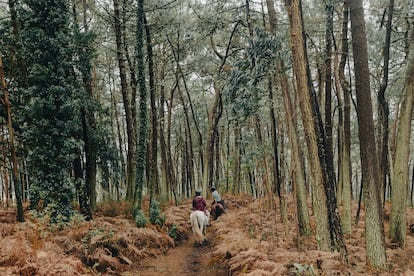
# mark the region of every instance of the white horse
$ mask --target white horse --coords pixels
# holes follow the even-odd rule
[[[209,218],[210,214],[207,210],[205,214],[203,211],[196,210],[191,213],[190,217],[190,221],[193,233],[196,237],[197,242],[201,245],[202,245],[207,241],[205,234],[206,234],[206,229],[209,224]]]

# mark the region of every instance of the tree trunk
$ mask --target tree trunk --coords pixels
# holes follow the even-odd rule
[[[92,215],[90,207],[89,208],[88,192],[85,186],[82,162],[81,158],[81,154],[80,152],[76,158],[75,158],[73,162],[73,166],[74,182],[77,196],[79,205],[80,213],[84,215],[86,220],[88,220],[92,219]]]
[[[348,34],[349,8],[348,1],[345,1],[343,7],[342,38],[340,63],[339,66],[339,77],[343,98],[343,121],[340,127],[342,135],[342,139],[340,149],[340,159],[341,161],[339,170],[341,178],[340,182],[342,185],[342,204],[343,208],[342,215],[342,225],[344,234],[351,234],[352,222],[352,211],[351,207],[352,197],[351,183],[352,175],[352,170],[350,155],[351,138],[350,121],[350,87],[345,75],[345,67],[349,52],[348,45]]]
[[[175,185],[175,182],[172,176],[174,174],[170,170],[168,159],[168,152],[166,140],[164,135],[165,131],[165,89],[164,85],[165,71],[165,64],[162,64],[159,77],[161,85],[160,89],[159,102],[159,141],[160,147],[161,169],[161,196],[167,199],[169,199],[170,194],[169,193],[170,189],[170,185]],[[174,94],[174,90],[172,90],[171,93]]]
[[[136,172],[136,184],[134,194],[135,207],[138,209],[142,209],[142,197],[145,177],[144,176],[146,164],[147,135],[147,97],[144,62],[143,46],[144,17],[144,0],[138,0],[137,19],[136,42],[137,47],[136,50],[136,58],[137,62],[139,106],[138,116],[139,120],[138,135],[137,153]]]
[[[186,156],[189,157],[184,161],[187,165],[186,170],[189,174],[187,179],[189,182],[191,189],[191,191],[195,191],[196,187],[195,188],[194,165],[193,141],[191,129],[189,114],[187,105],[184,99],[183,93],[179,85],[180,81],[179,78],[181,77],[182,80],[189,99],[190,109],[193,115],[193,120],[196,122],[194,112],[192,108],[191,99],[189,96],[188,89],[184,73],[183,72],[181,66],[179,62],[180,58],[179,55],[181,50],[179,45],[177,45],[177,51],[175,51],[174,47],[170,39],[167,38],[171,48],[177,68],[176,76],[177,88],[179,94],[179,98],[182,104],[185,118],[185,127],[186,141],[189,144],[187,148],[188,151]],[[197,130],[198,128],[197,123],[195,123]]]
[[[114,22],[116,42],[118,62],[119,69],[121,82],[121,88],[123,100],[126,119],[127,131],[127,143],[128,147],[127,152],[127,173],[126,177],[127,187],[127,192],[126,196],[127,200],[133,203],[134,199],[135,182],[136,174],[136,133],[135,126],[131,103],[131,98],[127,81],[125,58],[122,36],[121,16],[119,6],[119,0],[113,0],[114,6]]]
[[[295,75],[298,93],[299,102],[301,109],[306,141],[308,146],[308,158],[312,175],[313,182],[313,195],[315,215],[320,222],[319,229],[321,235],[319,244],[322,250],[336,250],[340,252],[343,261],[348,262],[346,248],[343,238],[339,215],[337,211],[335,189],[335,178],[334,174],[332,153],[327,146],[326,139],[319,109],[318,101],[312,84],[309,66],[307,58],[305,35],[303,31],[303,24],[301,8],[301,1],[286,1],[288,7],[291,31],[291,45],[293,54]],[[326,230],[329,234],[330,246],[327,246],[325,239]]]
[[[149,154],[149,180],[150,198],[153,198],[154,193],[158,195],[160,192],[160,188],[158,185],[157,155],[158,150],[157,146],[158,134],[157,130],[158,126],[157,121],[156,96],[155,81],[154,72],[153,53],[152,46],[151,31],[147,21],[146,16],[144,16],[144,24],[146,36],[147,49],[148,59],[148,67],[150,94],[150,105],[151,107],[150,112],[151,134],[151,138]]]
[[[324,189],[324,179],[318,151],[317,135],[315,132],[315,123],[313,119],[313,115],[310,94],[306,64],[306,58],[304,46],[301,11],[299,0],[286,0],[285,3],[288,11],[290,24],[290,35],[293,60],[293,67],[295,75],[297,90],[305,133],[305,137],[308,150],[308,158],[310,166],[312,185],[314,208],[316,223],[316,237],[319,249],[325,251],[330,251],[330,238],[327,212],[326,207],[327,201]]]
[[[291,148],[295,166],[294,170],[295,182],[295,189],[298,218],[298,222],[300,235],[309,235],[311,231],[309,216],[309,210],[307,204],[307,196],[305,184],[304,171],[300,156],[301,154],[300,145],[296,130],[296,115],[293,107],[288,84],[288,78],[286,74],[286,69],[283,60],[280,59],[276,61],[277,71],[277,77],[283,96],[285,110],[287,119],[288,135],[291,142]],[[269,16],[270,29],[272,34],[276,36],[277,24],[276,26],[277,19],[273,0],[266,0]],[[280,191],[281,177],[279,174],[278,181]],[[282,201],[281,207],[285,205]]]
[[[0,75],[3,93],[4,98],[2,99],[2,103],[5,107],[5,109],[7,116],[7,122],[9,138],[9,147],[11,156],[11,160],[13,176],[13,181],[15,192],[17,211],[16,217],[17,221],[22,222],[24,221],[23,207],[22,198],[22,188],[18,168],[18,163],[15,146],[14,135],[14,130],[12,124],[12,116],[8,90],[7,87],[2,59],[2,54],[0,51]]]
[[[232,156],[233,161],[232,172],[232,177],[233,181],[231,190],[233,195],[235,195],[237,191],[238,192],[240,188],[241,174],[241,128],[238,121],[236,120],[234,124],[234,146]]]
[[[365,232],[366,244],[367,264],[375,268],[385,268],[386,262],[382,209],[380,201],[379,170],[377,160],[375,134],[371,96],[371,91],[369,77],[367,42],[365,30],[364,12],[362,0],[350,0],[350,12],[352,36],[352,44],[354,56],[355,78],[355,83],[357,98],[357,108],[361,158],[362,172],[365,206]]]
[[[324,69],[325,75],[325,122],[326,150],[332,153],[333,151],[332,125],[332,54],[333,28],[333,12],[334,8],[331,0],[326,2],[325,10],[326,12],[326,24],[325,37],[326,41],[325,56],[325,65]],[[332,164],[334,160],[327,160]],[[329,155],[332,156],[332,154]]]
[[[400,116],[398,120],[397,136],[395,143],[395,157],[393,167],[392,188],[391,201],[392,205],[390,221],[390,238],[392,242],[397,243],[399,247],[404,248],[406,241],[406,215],[407,189],[409,182],[408,176],[409,174],[409,167],[410,145],[412,119],[413,115],[414,97],[414,29],[412,29],[409,41],[409,53],[407,63],[407,70],[405,84],[405,91],[402,102]]]
[[[387,8],[386,36],[385,43],[383,49],[383,74],[378,95],[378,100],[379,104],[378,111],[379,117],[378,136],[380,140],[378,151],[379,156],[378,156],[380,172],[383,172],[379,174],[381,186],[381,195],[382,205],[384,204],[387,187],[387,178],[389,175],[389,160],[388,156],[389,138],[389,107],[388,103],[385,98],[385,93],[388,85],[389,63],[390,55],[391,33],[392,22],[394,7],[394,0],[390,0],[389,4]]]
[[[117,134],[116,135],[118,141],[119,149],[119,154],[118,154],[120,162],[121,172],[121,176],[118,183],[119,183],[116,187],[116,196],[117,200],[120,200],[120,186],[126,185],[125,180],[126,170],[125,165],[124,152],[124,146],[121,128],[120,116],[119,115],[116,97],[115,98],[114,92],[112,88],[113,86],[112,84],[113,80],[111,72],[111,67],[109,64],[108,72],[109,76],[108,77],[110,82],[109,85],[108,83],[110,92],[113,111],[113,115],[115,119],[115,126],[113,132]]]
[[[2,187],[2,191],[1,198],[2,206],[9,207],[10,205],[10,201],[11,195],[10,197],[11,190],[10,192],[9,177],[8,161],[7,157],[9,153],[7,148],[7,144],[5,141],[5,136],[6,134],[4,130],[4,127],[1,128],[0,142],[2,146],[1,145],[2,157],[2,178],[3,176],[1,183]]]
[[[202,187],[203,191],[202,196],[205,197],[207,196],[207,190],[210,185],[211,187],[212,174],[214,143],[215,139],[214,136],[217,132],[218,134],[217,127],[222,114],[222,103],[221,90],[214,82],[214,88],[215,94],[214,98],[213,103],[208,114],[208,124],[206,133],[207,137],[205,147],[203,166]],[[235,24],[226,47],[226,53],[224,57],[221,57],[221,64],[217,71],[219,76],[222,72],[225,64],[228,57],[230,46],[232,42],[233,37],[237,28],[241,21],[239,21]]]
[[[222,107],[221,92],[219,88],[215,87],[215,94],[214,101],[209,113],[208,120],[207,138],[206,140],[204,156],[204,163],[202,189],[202,195],[205,199],[207,196],[207,191],[211,184],[212,178],[212,174],[214,147],[215,135],[217,132],[217,128],[222,112]]]
[[[96,120],[94,114],[88,110],[89,106],[84,104],[81,108],[81,117],[85,159],[85,172],[86,176],[84,184],[87,190],[86,198],[90,200],[87,205],[91,210],[84,212],[90,219],[92,214],[96,207],[96,182],[97,160],[97,152],[96,143],[93,137],[95,136],[96,130]],[[86,98],[93,99],[92,71],[93,69],[91,64],[92,54],[93,54],[90,45],[90,40],[88,40],[79,42],[78,48],[79,48],[78,52],[79,58],[83,62],[79,65],[84,91]],[[72,8],[72,13],[74,18],[74,22],[76,30],[80,35],[81,29],[79,25],[77,15],[78,13],[76,3],[73,3]],[[85,33],[88,33],[88,29],[85,3],[83,2],[83,29]],[[73,163],[76,164],[76,159]]]
[[[259,162],[259,165],[263,170],[262,176],[266,193],[264,194],[268,196],[270,204],[270,208],[274,209],[276,208],[275,197],[271,184],[269,169],[269,163],[267,153],[263,151],[262,157]],[[255,127],[255,132],[257,141],[257,145],[259,148],[263,148],[264,144],[262,136],[262,125],[260,117],[258,113],[255,113],[253,118]],[[250,0],[245,0],[246,6],[246,19],[248,27],[250,39],[253,40],[254,38],[253,27],[251,23],[250,8]],[[253,90],[253,96],[256,100],[258,97],[257,90]],[[252,59],[253,70],[256,65],[256,61],[254,57]]]

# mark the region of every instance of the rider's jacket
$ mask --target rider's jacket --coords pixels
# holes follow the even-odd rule
[[[206,202],[203,197],[199,196],[196,196],[193,200],[192,207],[193,205],[193,210],[197,210],[204,211],[206,207]]]

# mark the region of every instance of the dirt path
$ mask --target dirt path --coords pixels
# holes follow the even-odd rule
[[[177,275],[186,276],[201,276],[206,275],[213,276],[229,276],[227,267],[221,263],[216,263],[206,258],[204,254],[213,250],[214,250],[215,234],[214,228],[209,226],[207,236],[208,244],[203,246],[195,246],[193,239],[188,240],[174,248],[170,249],[166,255],[159,256],[155,259],[151,259],[145,260],[133,274],[122,274],[125,275],[137,275],[141,276],[166,275],[173,276]]]

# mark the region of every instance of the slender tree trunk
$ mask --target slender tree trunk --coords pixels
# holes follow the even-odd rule
[[[410,198],[411,202],[411,206],[414,207],[414,163],[413,166],[411,176],[411,194]]]
[[[191,189],[191,191],[195,191],[194,163],[193,142],[192,133],[190,123],[189,113],[187,105],[185,101],[183,93],[179,85],[178,86],[179,99],[180,99],[182,104],[185,118],[185,132],[187,139],[188,144],[189,142],[188,151],[188,159],[186,159],[186,163],[188,166],[186,170],[190,173],[188,179]],[[174,47],[170,39],[167,39],[171,47],[173,54],[178,70],[176,73],[176,79],[178,85],[180,83],[179,76],[180,76],[184,84],[184,87],[187,92],[188,97],[189,101],[190,109],[193,115],[193,119],[196,123],[194,112],[192,108],[191,99],[189,96],[188,89],[185,77],[179,62],[180,59],[179,54],[181,49],[179,45],[177,45],[177,51],[175,51]],[[195,123],[197,130],[199,124]]]
[[[126,66],[125,61],[125,56],[122,36],[121,15],[119,5],[119,0],[113,0],[114,6],[114,20],[115,34],[117,50],[118,63],[120,74],[121,84],[121,88],[123,100],[126,119],[127,131],[127,143],[128,147],[127,152],[127,173],[126,177],[127,185],[127,192],[126,196],[127,200],[133,203],[134,199],[134,195],[136,174],[136,140],[135,119],[133,116],[131,102],[131,96],[129,92],[129,88],[127,82]]]
[[[379,119],[378,136],[380,140],[378,154],[379,165],[381,174],[379,175],[380,179],[381,187],[381,195],[382,205],[384,205],[387,186],[387,178],[389,175],[389,161],[388,157],[389,135],[389,107],[388,103],[385,98],[385,93],[388,85],[389,63],[390,55],[391,33],[392,22],[394,7],[394,0],[390,0],[387,10],[386,35],[385,43],[383,49],[383,74],[378,96],[379,107],[378,108]]]
[[[86,163],[85,170],[86,177],[85,180],[85,185],[87,189],[87,197],[89,200],[88,208],[91,208],[91,211],[87,211],[89,217],[96,208],[96,184],[97,162],[97,151],[96,144],[93,138],[96,131],[96,120],[93,112],[89,111],[87,105],[84,105],[81,109],[81,116],[83,133],[83,137]],[[81,75],[85,94],[90,98],[93,99],[93,85],[92,70],[93,70],[91,62],[92,57],[92,53],[89,46],[89,42],[84,43],[79,44],[79,54],[82,60],[81,69]],[[83,0],[83,21],[83,29],[85,33],[89,33],[88,29],[86,10],[86,4]],[[72,6],[75,27],[80,34],[80,29],[77,16],[77,6],[75,1]]]
[[[202,195],[205,199],[207,196],[207,189],[211,186],[213,161],[215,135],[217,132],[217,128],[222,112],[222,107],[221,92],[219,88],[215,87],[215,94],[214,101],[209,113],[208,119],[208,123],[207,136],[204,155],[204,165],[203,174],[202,191]]]
[[[233,155],[232,153],[233,158],[232,175],[233,181],[232,188],[231,190],[233,195],[235,195],[237,191],[238,192],[240,188],[241,174],[241,128],[238,121],[236,120],[234,124],[234,142]]]
[[[139,110],[138,115],[139,119],[138,136],[137,152],[136,175],[136,183],[134,195],[135,208],[142,209],[142,198],[145,176],[144,176],[146,165],[147,134],[147,95],[144,63],[143,46],[144,17],[144,0],[138,0],[137,19],[136,42],[137,45],[136,54],[138,78]]]
[[[13,181],[15,192],[17,211],[16,217],[17,221],[22,222],[24,221],[23,207],[22,198],[22,190],[21,183],[19,175],[18,167],[18,163],[15,146],[14,135],[14,130],[12,124],[12,115],[11,108],[4,70],[2,59],[2,54],[0,51],[0,76],[2,85],[3,95],[2,103],[5,107],[6,112],[7,116],[7,121],[9,140],[9,145],[11,157],[12,170],[13,174]]]
[[[325,66],[324,70],[325,74],[325,122],[326,150],[332,153],[333,151],[332,125],[332,58],[333,24],[333,12],[334,8],[331,0],[328,0],[325,7],[326,15],[326,24],[325,37],[326,41],[325,56]],[[328,162],[333,162],[333,160],[329,160]]]
[[[84,215],[86,220],[88,220],[92,219],[92,214],[89,205],[88,191],[87,190],[84,183],[84,176],[82,162],[81,158],[81,154],[80,152],[76,158],[75,158],[73,162],[73,166],[74,182],[79,205],[80,212]]]
[[[176,173],[174,170],[173,164],[174,164],[172,155],[171,140],[172,113],[173,113],[172,109],[174,105],[175,93],[177,89],[178,85],[178,83],[176,83],[173,88],[170,92],[170,99],[169,101],[167,118],[166,145],[165,145],[167,161],[168,173],[168,180],[170,184],[169,186],[173,194],[174,198],[176,198],[176,194],[177,178]]]
[[[274,91],[272,86],[273,80],[270,76],[268,82],[269,89],[270,111],[271,128],[272,150],[273,148],[272,161],[272,173],[273,171],[272,178],[273,178],[272,183],[272,193],[277,194],[279,198],[279,203],[281,215],[282,223],[283,221],[286,226],[288,222],[287,210],[282,207],[286,206],[286,194],[285,190],[281,189],[281,176],[279,160],[278,139],[277,126],[275,110],[275,103],[273,95]]]
[[[171,176],[171,173],[168,166],[167,149],[166,143],[164,135],[165,129],[165,88],[163,82],[165,75],[165,65],[166,64],[162,63],[160,71],[160,75],[159,77],[161,85],[160,87],[159,102],[159,135],[160,152],[161,162],[161,196],[169,200],[170,193],[169,195],[169,186],[173,180]],[[175,185],[174,181],[172,184]]]
[[[350,117],[350,87],[345,75],[345,67],[349,52],[348,45],[348,34],[349,8],[348,1],[345,1],[343,7],[342,37],[340,62],[339,67],[339,76],[341,87],[343,94],[343,123],[340,127],[342,135],[341,138],[342,138],[340,156],[341,161],[340,172],[342,188],[342,203],[343,207],[342,218],[342,225],[344,234],[350,234],[352,226],[352,217],[351,206],[352,198],[351,181],[352,177],[350,153],[351,140]]]
[[[205,147],[203,167],[203,176],[202,181],[203,197],[207,197],[207,190],[210,185],[211,187],[212,173],[213,160],[212,157],[214,149],[214,136],[217,132],[217,127],[222,114],[222,105],[221,90],[214,82],[214,88],[215,94],[213,104],[210,109],[208,115],[207,137]],[[241,21],[238,21],[234,26],[228,42],[227,44],[225,56],[221,58],[221,64],[217,71],[219,76],[223,71],[224,66],[228,57],[229,52],[233,37],[237,28]]]
[[[5,140],[5,128],[1,126],[1,132],[0,139],[2,155],[2,182],[2,195],[1,199],[2,203],[3,206],[8,207],[10,206],[10,197],[11,199],[10,192],[9,177],[8,160],[7,158],[8,154],[7,143]]]
[[[319,157],[317,138],[315,131],[315,124],[313,117],[306,65],[306,58],[304,46],[301,12],[300,4],[298,0],[286,0],[285,2],[289,17],[290,25],[290,32],[291,46],[293,58],[293,66],[295,74],[296,84],[304,128],[307,147],[308,147],[308,158],[310,166],[311,174],[314,208],[316,223],[316,237],[319,249],[325,251],[330,251],[330,238],[327,212],[326,207],[327,201],[324,189],[324,179]]]
[[[392,205],[390,221],[390,238],[392,242],[397,243],[399,247],[404,248],[406,241],[406,210],[409,169],[410,144],[412,119],[413,115],[414,97],[414,29],[412,29],[409,44],[409,53],[407,61],[407,69],[404,94],[401,106],[401,112],[398,121],[397,135],[395,145],[395,157],[393,166],[392,191],[391,201]]]
[[[384,233],[381,201],[380,203],[379,170],[377,159],[375,135],[369,77],[367,42],[365,30],[364,12],[362,0],[350,0],[350,12],[352,36],[352,44],[354,56],[355,78],[355,83],[357,98],[357,108],[361,157],[363,187],[364,191],[365,209],[365,232],[366,244],[367,264],[375,268],[385,268],[386,264]]]
[[[286,74],[286,69],[283,60],[280,59],[276,61],[277,71],[277,79],[280,85],[282,91],[287,120],[288,134],[292,146],[291,150],[295,160],[294,165],[295,184],[296,202],[297,206],[299,230],[301,235],[309,235],[311,231],[307,201],[307,196],[305,184],[304,171],[301,161],[300,145],[296,130],[296,117],[292,103],[288,83],[288,78]],[[270,29],[273,35],[276,35],[277,25],[277,18],[273,0],[266,0],[269,16]],[[278,173],[279,174],[278,181],[279,185],[278,189],[281,189],[280,184],[281,182],[280,169]],[[283,202],[281,202],[281,207],[287,205]]]
[[[273,191],[271,184],[269,169],[269,163],[267,153],[263,151],[262,157],[260,160],[259,165],[263,170],[263,176],[262,176],[266,193],[264,193],[268,196],[270,203],[270,207],[275,210],[276,206]],[[254,113],[254,121],[257,144],[259,148],[263,148],[264,144],[262,136],[262,125],[259,113]],[[246,19],[248,27],[250,39],[254,39],[253,27],[251,23],[250,8],[250,0],[245,0],[246,6]],[[253,56],[252,62],[253,66],[252,70],[256,65],[256,61]],[[258,97],[257,93],[255,90],[253,93],[253,97],[257,99]]]
[[[312,175],[314,207],[316,219],[321,223],[317,227],[317,236],[319,231],[320,237],[319,244],[321,250],[336,250],[340,252],[343,261],[348,262],[346,248],[343,238],[339,215],[337,211],[335,189],[335,178],[334,174],[332,153],[327,146],[325,135],[315,91],[312,84],[310,71],[307,56],[305,36],[303,30],[303,24],[301,6],[300,0],[295,0],[291,1],[287,0],[286,3],[288,9],[290,22],[291,44],[293,55],[295,73],[299,102],[301,109],[306,141],[308,148],[308,158]],[[326,232],[328,232],[329,239],[325,241],[326,237]]]
[[[215,152],[214,157],[215,158],[214,161],[215,165],[214,166],[215,169],[213,173],[214,173],[213,179],[212,186],[214,185],[217,187],[219,186],[220,174],[220,168],[222,167],[220,164],[220,133],[222,133],[223,132],[219,132],[218,129],[216,131],[214,143],[214,148]]]
[[[154,72],[153,52],[152,47],[151,31],[149,25],[147,21],[146,16],[144,16],[144,24],[146,36],[147,49],[148,59],[148,67],[150,94],[150,105],[151,107],[150,112],[151,134],[151,138],[149,154],[149,180],[150,196],[152,199],[154,193],[158,195],[160,191],[158,184],[158,178],[157,161],[158,149],[157,145],[158,135],[157,129],[158,127],[157,120],[156,97],[155,81]]]
[[[122,2],[121,10],[119,14],[120,28],[120,39],[121,41],[119,47],[123,47],[122,56],[124,65],[125,79],[125,83],[127,80],[127,71],[129,71],[129,87],[127,84],[127,94],[129,106],[129,115],[125,107],[125,99],[124,103],[127,131],[127,178],[126,176],[127,183],[126,198],[131,203],[135,201],[135,193],[134,193],[136,181],[137,155],[137,123],[137,85],[138,85],[136,73],[136,59],[131,58],[130,49],[128,42],[127,27],[129,23],[128,19],[133,17],[129,14],[131,11],[130,6],[134,0],[121,0]],[[122,87],[122,75],[121,77],[121,89]],[[128,122],[130,117],[131,119],[129,124]],[[124,93],[122,93],[123,97],[124,99]],[[130,150],[132,154],[129,154]]]
[[[115,128],[114,133],[116,133],[117,141],[118,139],[119,151],[119,155],[121,171],[121,178],[118,183],[121,183],[116,187],[117,189],[116,191],[117,195],[117,200],[120,200],[120,189],[119,191],[120,186],[126,185],[125,181],[125,177],[126,173],[124,149],[123,137],[122,135],[120,117],[118,112],[118,108],[117,101],[112,88],[113,87],[112,83],[113,81],[111,71],[111,67],[108,68],[109,75],[108,77],[110,81],[109,86],[111,97],[113,111],[113,115],[115,122]]]

